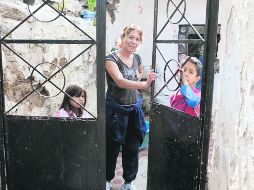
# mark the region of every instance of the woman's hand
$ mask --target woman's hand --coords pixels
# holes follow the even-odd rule
[[[148,75],[148,77],[146,83],[146,89],[150,87],[153,81],[155,81],[157,77],[157,74],[152,70]]]

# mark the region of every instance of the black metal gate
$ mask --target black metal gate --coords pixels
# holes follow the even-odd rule
[[[18,190],[82,190],[86,189],[93,190],[103,189],[105,185],[105,132],[104,125],[105,121],[104,112],[105,89],[104,67],[105,45],[105,0],[97,0],[96,7],[96,39],[92,38],[71,20],[64,12],[64,0],[59,7],[52,6],[52,1],[46,0],[41,0],[40,5],[32,10],[32,5],[28,5],[29,11],[28,16],[21,20],[19,24],[10,31],[1,36],[0,53],[0,89],[0,109],[1,115],[0,119],[1,133],[1,189]],[[23,116],[15,113],[16,108],[27,100],[31,95],[35,95],[39,98],[43,95],[46,101],[51,98],[48,93],[43,92],[43,85],[49,83],[58,91],[57,95],[65,93],[63,90],[66,84],[59,86],[53,80],[58,73],[63,74],[64,80],[73,77],[64,75],[65,67],[75,66],[75,59],[81,56],[94,45],[96,46],[96,69],[97,103],[97,114],[91,114],[93,118],[85,119],[59,118],[44,116]],[[34,73],[44,79],[43,81],[32,88],[12,105],[6,105],[5,88],[5,72],[3,64],[12,64],[3,57],[3,50],[6,50],[26,65]],[[68,40],[64,37],[53,39],[36,39],[36,35],[28,39],[21,39],[17,34],[11,35],[27,22],[31,22],[31,18],[37,22],[42,21],[36,17],[38,12],[46,7],[58,15],[51,20],[43,21],[46,27],[49,22],[58,22],[59,17],[70,24],[70,28],[73,27],[85,36],[78,39],[72,39]],[[15,50],[14,45],[19,45],[22,49],[34,44],[39,45],[67,45],[72,44],[85,46],[85,48],[74,57],[66,61],[63,67],[56,66],[57,70],[49,75],[40,71],[38,67],[47,65],[47,57],[45,57],[45,61],[34,66],[31,62],[36,62],[36,60],[27,59]],[[33,4],[35,1],[23,1],[29,4]],[[33,78],[31,73],[30,82],[32,83]],[[48,64],[49,68],[56,65]],[[50,30],[57,30],[53,28],[48,28]],[[60,36],[59,32],[56,36]]]
[[[148,190],[153,190],[157,189],[164,190],[192,190],[205,189],[206,181],[206,171],[208,155],[209,132],[211,120],[211,112],[213,88],[214,64],[217,46],[218,3],[218,0],[207,0],[206,6],[206,20],[205,29],[202,34],[191,24],[186,16],[186,4],[191,4],[193,1],[179,0],[168,0],[166,4],[165,1],[155,0],[154,29],[153,62],[153,67],[156,71],[158,64],[164,64],[164,80],[165,84],[156,89],[156,82],[152,89],[151,121],[148,168]],[[168,92],[177,90],[179,87],[179,82],[176,77],[177,70],[176,69],[180,64],[182,54],[191,56],[195,56],[202,51],[204,57],[202,82],[201,112],[199,117],[192,116],[169,107],[158,102],[158,97],[165,89]],[[169,39],[161,34],[170,26],[179,25],[178,39]],[[168,52],[163,51],[160,47],[164,45],[164,51],[166,46],[177,45],[178,49],[178,59],[166,58]],[[195,35],[197,39],[187,38],[182,38],[187,29],[191,29]],[[161,22],[162,16],[166,11],[167,18],[158,33],[158,22]],[[162,6],[165,10],[160,10]],[[195,12],[194,7],[191,11]]]

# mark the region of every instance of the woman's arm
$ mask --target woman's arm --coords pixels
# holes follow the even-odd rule
[[[109,74],[117,85],[121,88],[130,89],[140,89],[145,90],[149,88],[151,84],[156,78],[156,74],[153,72],[149,73],[149,76],[146,82],[138,81],[134,81],[125,79],[119,70],[119,69],[116,63],[112,61],[106,61],[106,69]]]

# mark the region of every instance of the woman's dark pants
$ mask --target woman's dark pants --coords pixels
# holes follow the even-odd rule
[[[137,172],[138,172],[138,155],[140,143],[140,138],[134,125],[133,124],[133,114],[130,113],[128,124],[127,131],[124,144],[122,144],[122,157],[123,173],[123,177],[126,182],[130,182],[134,180],[135,180]],[[121,143],[118,142],[113,140],[112,132],[111,130],[113,129],[106,129],[106,181],[110,181],[114,178],[117,159],[120,149]]]

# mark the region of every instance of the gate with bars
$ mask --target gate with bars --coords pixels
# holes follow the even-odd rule
[[[64,190],[103,189],[105,185],[105,150],[104,105],[105,89],[104,85],[105,27],[105,0],[97,0],[96,28],[89,24],[84,26],[69,17],[65,9],[67,5],[65,0],[57,1],[43,0],[39,1],[23,1],[27,12],[19,23],[9,31],[1,31],[0,62],[1,66],[0,71],[1,80],[0,89],[0,108],[1,116],[0,120],[1,132],[1,189],[18,190],[50,190]],[[88,108],[80,105],[90,116],[86,119],[60,118],[53,117],[59,107],[61,97],[68,94],[63,90],[72,82],[82,87],[93,85],[95,104]],[[89,57],[92,53],[96,55],[96,63],[89,63]],[[84,72],[90,68],[95,70],[89,76]],[[64,28],[54,23],[65,23],[69,28]],[[48,30],[55,31],[54,35],[48,36]],[[85,27],[94,29],[94,36]],[[21,110],[29,110],[29,115]],[[21,74],[19,69],[27,71]],[[10,54],[13,60],[7,59]],[[67,32],[73,30],[72,35]],[[21,1],[15,3],[22,5]]]
[[[205,189],[207,182],[206,176],[208,159],[209,137],[211,121],[211,111],[213,91],[214,67],[214,62],[216,57],[217,43],[218,9],[219,4],[218,0],[206,0],[206,24],[202,26],[192,24],[186,13],[190,16],[192,12],[196,11],[194,5],[190,11],[186,8],[194,2],[183,0],[155,0],[154,11],[154,24],[152,68],[156,70],[159,67],[163,67],[163,77],[164,83],[160,84],[156,81],[151,93],[151,101],[150,122],[151,126],[149,140],[148,172],[147,187],[148,190],[160,189],[161,190],[192,190]],[[200,59],[203,63],[202,76],[201,103],[200,116],[192,116],[172,108],[169,105],[171,95],[180,89],[180,81],[177,76],[178,68],[184,66],[188,60],[188,56]],[[178,28],[178,39],[169,37],[173,37],[172,30],[176,25]],[[160,100],[160,94],[166,95],[167,99],[166,103]],[[186,35],[188,30],[191,35]],[[173,49],[173,53],[169,51]]]
[[[1,189],[19,190],[24,189],[28,190],[61,189],[71,190],[92,189],[96,190],[105,188],[105,120],[104,116],[105,108],[104,102],[105,92],[105,77],[104,72],[105,38],[105,0],[97,0],[96,11],[96,38],[91,36],[65,15],[65,0],[61,1],[61,6],[55,7],[50,0],[41,0],[39,4],[28,6],[28,15],[15,27],[1,36],[0,57],[1,66],[0,70],[1,82],[0,103],[1,121]],[[214,63],[217,46],[218,0],[207,0],[205,31],[201,34],[197,27],[190,22],[185,14],[187,0],[155,0],[154,7],[154,29],[152,67],[156,70],[157,65],[163,65],[164,69],[163,77],[165,84],[160,87],[156,82],[151,91],[151,123],[148,165],[148,190],[188,190],[205,189],[208,148],[213,86]],[[68,68],[78,69],[77,60],[90,50],[96,45],[96,87],[97,107],[95,112],[84,108],[92,117],[88,119],[57,118],[46,116],[28,116],[21,114],[23,106],[28,106],[33,103],[29,98],[38,99],[42,98],[45,104],[54,104],[50,101],[59,95],[65,95],[64,88],[75,77],[75,73],[64,74]],[[179,82],[176,76],[176,68],[183,65],[181,58],[187,55],[195,56],[198,51],[203,51],[203,65],[201,110],[200,117],[194,117],[173,109],[158,102],[158,96],[166,90],[166,93],[179,89]],[[46,29],[50,23],[58,21],[62,19],[70,24],[70,28],[75,28],[80,34],[78,39],[73,38],[69,39],[59,34],[55,35],[53,39],[47,39],[46,31],[42,34],[44,38],[35,39],[34,36],[21,39],[16,32],[28,22],[41,22]],[[29,87],[20,99],[12,99],[11,103],[6,100],[10,97],[5,88],[8,68],[6,64],[17,64],[23,68],[28,66],[29,74],[25,81],[29,83]],[[50,49],[48,46],[57,46],[64,51],[67,45],[77,45],[78,52],[68,58],[58,62],[50,60],[45,56],[45,52],[41,52],[43,59],[38,59],[22,54],[22,49],[35,45],[53,51],[59,57],[54,47]],[[182,29],[178,31],[180,37],[186,28],[191,29],[196,39],[168,39],[163,34],[167,27],[181,24]],[[160,47],[162,45],[177,45],[178,49],[175,58],[167,57]],[[54,12],[56,16],[49,20],[38,18],[45,7]],[[15,62],[8,63],[1,52],[9,52],[16,58]],[[165,14],[161,7],[166,8],[166,19],[164,24],[157,24],[162,21],[158,13]],[[15,89],[19,83],[14,82],[11,86]],[[39,56],[38,51],[29,53],[35,54]],[[39,82],[34,78],[40,78]],[[13,96],[20,92],[16,91]],[[35,1],[26,1],[30,3]]]

